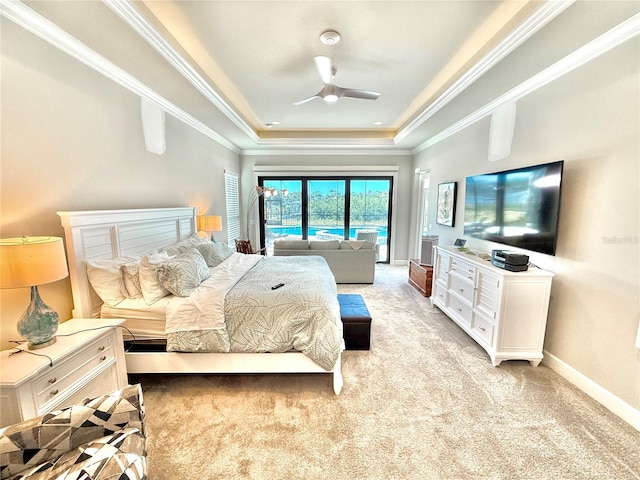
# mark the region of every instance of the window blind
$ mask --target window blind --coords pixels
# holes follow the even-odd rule
[[[240,238],[240,212],[239,191],[238,186],[239,182],[239,178],[238,174],[231,172],[225,172],[225,190],[226,206],[227,226],[228,244],[232,246],[235,244],[235,240]]]

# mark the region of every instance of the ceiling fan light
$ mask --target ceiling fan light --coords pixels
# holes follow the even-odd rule
[[[329,94],[324,96],[324,101],[328,103],[336,103],[339,97],[337,95],[333,94]]]

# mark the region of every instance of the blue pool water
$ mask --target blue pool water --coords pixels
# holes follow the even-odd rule
[[[302,227],[293,227],[269,225],[268,228],[276,235],[283,235],[285,234],[302,236]],[[308,227],[308,236],[315,236],[317,232],[321,231],[341,236],[344,235],[344,228],[328,227]],[[357,227],[349,229],[349,238],[356,238],[356,231],[365,229],[368,230],[378,230],[379,239],[387,237],[387,227]]]

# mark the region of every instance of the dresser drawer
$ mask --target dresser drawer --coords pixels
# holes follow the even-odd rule
[[[474,282],[475,278],[476,271],[476,267],[471,263],[461,260],[457,258],[451,259],[450,273],[455,273],[461,277],[472,283]]]
[[[475,314],[473,319],[473,323],[471,329],[481,340],[485,342],[487,346],[492,346],[494,326],[491,322],[476,314]]]
[[[432,293],[432,300],[434,300],[442,307],[447,307],[447,288],[437,281],[434,285],[434,289]]]
[[[70,356],[37,378],[34,383],[36,394],[36,409],[59,396],[66,396],[66,391],[75,383],[94,372],[104,364],[115,364],[115,351],[112,335],[107,335],[88,345],[75,354]]]
[[[477,292],[474,305],[474,309],[480,312],[486,317],[493,319],[495,319],[498,311],[500,292],[499,284],[500,278],[481,269],[478,269],[477,276]]]
[[[450,264],[451,258],[449,255],[439,254],[437,264],[437,271],[433,273],[437,278],[437,280],[447,283],[448,273],[449,275]]]
[[[467,301],[472,305],[474,298],[474,286],[466,280],[456,275],[450,275],[450,290]]]
[[[464,324],[467,328],[471,326],[472,310],[470,305],[469,305],[459,298],[453,295],[449,295],[449,302],[448,309],[454,313],[456,318]]]

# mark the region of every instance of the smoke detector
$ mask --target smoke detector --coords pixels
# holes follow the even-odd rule
[[[325,45],[330,45],[328,46],[334,45],[340,41],[341,37],[339,33],[335,31],[331,30],[327,30],[320,35],[320,41]]]

